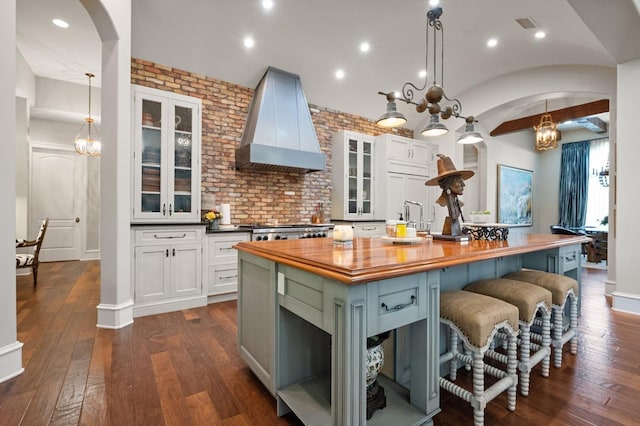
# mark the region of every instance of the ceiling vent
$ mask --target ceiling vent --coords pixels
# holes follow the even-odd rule
[[[529,29],[538,28],[538,26],[532,18],[528,17],[523,17],[525,18],[516,18],[515,21],[524,29]]]

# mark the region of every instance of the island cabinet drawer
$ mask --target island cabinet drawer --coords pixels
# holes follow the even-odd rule
[[[420,273],[368,284],[367,289],[367,335],[370,336],[406,325],[427,318],[427,273]]]
[[[580,250],[575,246],[570,247],[565,247],[561,248],[560,253],[560,261],[561,263],[560,268],[563,273],[577,268],[580,266]]]

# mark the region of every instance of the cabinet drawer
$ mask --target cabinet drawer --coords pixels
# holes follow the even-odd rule
[[[369,223],[353,224],[354,236],[357,237],[379,237],[385,234],[386,230],[385,223],[381,222],[379,223]]]
[[[421,273],[388,280],[381,281],[374,284],[369,284],[367,288],[367,335],[369,336],[400,327],[419,320],[425,319],[427,315],[427,273]]]
[[[561,259],[560,257],[561,265],[561,270],[564,272],[578,268],[580,264],[580,252],[576,249],[570,249],[561,251]]]
[[[135,243],[148,243],[152,242],[159,243],[167,243],[172,244],[186,242],[201,241],[203,229],[199,227],[191,227],[187,228],[163,228],[135,229]]]
[[[232,247],[236,244],[243,241],[249,241],[249,237],[248,234],[235,234],[237,235],[221,236],[209,236],[208,255],[209,264],[219,264],[225,262],[236,262],[237,256],[237,251]]]
[[[237,292],[238,274],[237,264],[229,264],[213,267],[209,267],[208,290],[208,294],[212,295]]]

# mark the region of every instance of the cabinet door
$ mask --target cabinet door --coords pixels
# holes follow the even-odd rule
[[[175,245],[171,247],[170,257],[171,267],[171,279],[174,297],[191,296],[202,294],[202,276],[201,269],[202,261],[201,244],[195,243],[187,244]]]
[[[170,261],[169,263],[170,250],[169,246],[140,246],[135,248],[135,302],[138,303],[160,300],[169,298],[171,293],[170,286]]]
[[[423,204],[423,218],[425,222],[425,226],[431,212],[434,200],[429,199],[430,190],[424,183],[429,179],[425,176],[419,176],[407,175],[396,173],[387,173],[386,181],[387,193],[387,209],[386,211],[387,219],[398,219],[400,211],[407,220],[403,201],[408,200],[419,202]],[[420,216],[420,210],[419,206],[409,205],[410,221],[416,221],[416,226],[419,226]]]
[[[134,171],[134,216],[143,219],[162,219],[166,217],[168,209],[166,180],[167,172],[166,145],[164,141],[166,132],[162,126],[166,114],[165,101],[161,97],[148,94],[134,94]]]
[[[199,220],[200,210],[200,164],[201,104],[199,99],[150,88],[133,86],[133,134],[134,138],[133,167],[133,222],[185,222]]]
[[[189,103],[176,101],[170,105],[170,134],[168,151],[170,168],[169,185],[169,215],[174,218],[187,217],[196,217],[195,212],[194,197],[198,190],[195,179],[199,179],[199,173],[194,173],[199,164],[198,158],[194,153],[194,134],[198,133],[199,126],[195,119],[198,115],[197,107]]]

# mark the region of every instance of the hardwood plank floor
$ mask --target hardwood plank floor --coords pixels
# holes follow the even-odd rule
[[[277,418],[275,401],[239,357],[236,346],[236,303],[231,301],[178,312],[137,318],[133,325],[120,330],[96,329],[96,306],[99,302],[99,262],[58,262],[41,264],[38,289],[34,291],[30,276],[17,278],[17,306],[18,338],[22,342],[25,373],[0,385],[0,426],[30,425],[300,425],[294,415]],[[541,378],[539,365],[531,375],[531,394],[527,397],[518,396],[516,412],[506,410],[506,395],[501,395],[486,406],[486,425],[640,425],[640,317],[611,311],[609,301],[603,294],[606,270],[583,269],[582,315],[579,320],[580,335],[578,356],[574,356],[565,351],[562,369],[552,368],[550,378]],[[442,390],[441,411],[434,419],[436,425],[473,424],[472,410],[465,402]],[[470,376],[461,370],[459,381],[470,383]]]

